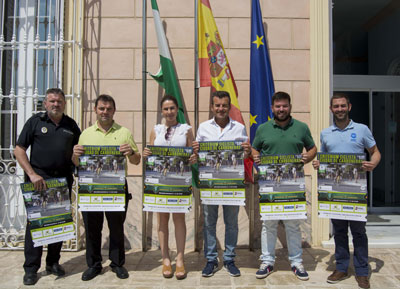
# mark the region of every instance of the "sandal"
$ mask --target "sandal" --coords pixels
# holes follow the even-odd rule
[[[162,270],[162,274],[164,278],[171,278],[173,277],[173,273],[171,265],[164,265],[163,263]],[[165,273],[168,272],[170,273]]]
[[[187,273],[186,273],[184,265],[183,264],[180,268],[180,266],[176,266],[176,271],[175,273],[176,279],[181,280],[185,279],[187,277]]]

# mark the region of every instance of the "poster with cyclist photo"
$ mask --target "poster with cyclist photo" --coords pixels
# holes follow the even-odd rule
[[[192,206],[192,174],[189,159],[193,151],[191,147],[148,146],[152,153],[146,160],[145,180],[143,200],[143,211],[177,213],[185,213],[190,211]]]
[[[47,189],[42,191],[35,191],[33,183],[30,182],[22,183],[20,185],[27,213],[28,221],[30,224],[32,239],[35,247],[41,246],[71,239],[75,237],[75,231],[71,211],[71,207],[69,195],[69,191],[66,178],[57,178],[53,179],[45,179]]]
[[[119,150],[119,146],[84,146],[84,153],[79,159],[78,176],[79,174],[78,183],[79,188],[78,193],[78,207],[80,211],[125,211],[125,192],[126,186],[125,182],[126,170],[126,158]]]
[[[362,168],[362,162],[366,160],[366,154],[330,153],[318,153],[317,157],[320,162],[318,173],[318,209],[319,217],[324,218],[328,218],[361,221],[367,221],[367,177],[366,173]]]
[[[294,154],[290,155],[262,155],[260,158],[261,164],[258,166],[259,170],[259,201],[261,220],[276,220],[299,219],[307,219],[306,206],[305,183],[303,165],[300,154]]]
[[[199,168],[199,178],[200,196],[203,204],[214,205],[232,205],[245,206],[245,200],[244,167],[244,152],[241,146],[242,141],[221,141],[217,142],[199,142],[199,156],[198,160]]]

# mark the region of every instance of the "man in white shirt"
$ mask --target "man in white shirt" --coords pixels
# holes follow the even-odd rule
[[[212,95],[211,111],[215,117],[200,124],[197,132],[196,141],[242,141],[242,146],[244,150],[245,158],[249,156],[251,152],[251,147],[247,140],[248,139],[245,126],[229,117],[229,113],[231,106],[229,93],[224,91],[215,91]],[[204,219],[204,254],[208,262],[202,272],[202,277],[211,277],[218,270],[216,229],[216,225],[218,216],[218,205],[203,205]],[[237,243],[238,229],[238,218],[239,206],[224,205],[223,208],[225,228],[225,250],[223,255],[224,261],[224,266],[231,276],[240,276],[240,270],[234,265],[235,249]]]

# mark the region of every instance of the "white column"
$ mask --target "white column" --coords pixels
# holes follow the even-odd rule
[[[320,145],[320,134],[321,130],[329,126],[329,100],[332,93],[332,71],[331,26],[332,4],[331,0],[310,0],[310,12],[311,46],[310,52],[311,60],[311,133],[318,148]],[[313,170],[312,177],[312,214],[311,218],[312,232],[312,241],[313,245],[320,245],[322,241],[329,239],[329,219],[323,219],[318,217],[317,179],[317,173]]]

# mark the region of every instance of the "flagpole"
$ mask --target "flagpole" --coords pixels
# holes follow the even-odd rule
[[[195,90],[194,99],[194,106],[195,112],[194,110],[195,126],[195,134],[197,133],[197,129],[199,125],[199,113],[198,108],[199,104],[199,100],[198,96],[199,92],[199,79],[198,56],[198,27],[197,23],[198,19],[198,0],[195,0],[195,40],[194,38],[195,48],[194,53],[195,59],[195,63],[194,67],[195,71],[194,70],[195,81],[194,86]]]
[[[250,184],[250,195],[249,214],[249,249],[250,251],[254,251],[254,219],[255,209],[254,211],[255,203],[254,205],[255,198],[254,196],[255,192],[255,188],[256,184],[254,183],[255,184]]]
[[[255,187],[256,185],[254,173],[254,167],[252,167],[253,181],[253,182],[250,186],[250,194],[249,215],[249,249],[250,251],[254,251],[254,217],[255,219],[254,213],[255,215],[254,209],[255,203],[254,205],[255,199]],[[253,5],[250,7],[252,7],[250,13],[250,17],[252,17],[253,10]],[[250,35],[250,51],[251,49],[251,44],[252,40]],[[251,141],[251,136],[249,136],[250,144],[251,146],[252,139]],[[255,0],[252,0],[252,1],[256,1]],[[259,1],[260,0],[256,0],[257,1]]]
[[[194,128],[194,132],[196,136],[197,131],[199,124],[199,96],[198,98],[199,92],[199,85],[198,87],[199,82],[198,77],[199,77],[198,72],[199,71],[198,64],[198,5],[198,0],[195,0],[194,14],[195,22],[194,20],[195,25],[194,54],[195,60],[194,70],[195,68],[194,75],[195,80],[194,83],[194,121],[195,123]],[[195,236],[194,240],[195,244],[195,251],[200,251],[199,240],[199,235],[198,237],[199,229],[200,201],[198,189],[193,188],[194,192],[195,202],[194,210],[195,216],[195,223],[194,228],[195,232],[194,236]]]
[[[147,95],[147,0],[143,0],[142,15],[142,147],[144,148],[146,145],[146,123],[147,105],[146,101]],[[147,252],[147,213],[144,211],[142,211],[142,251]],[[145,170],[145,163],[143,160],[142,165],[142,197],[144,193],[144,177],[143,177]]]

